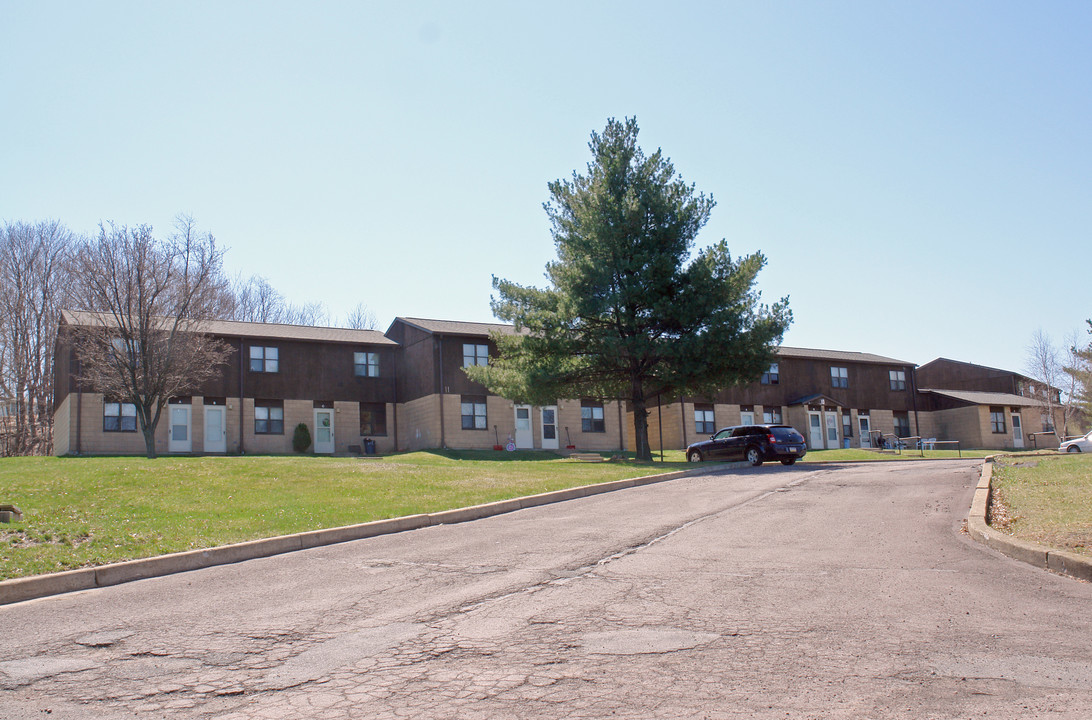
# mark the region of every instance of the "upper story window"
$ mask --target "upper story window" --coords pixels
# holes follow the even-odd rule
[[[834,388],[848,388],[848,369],[844,367],[836,367],[832,366],[830,369],[832,386]]]
[[[715,424],[714,409],[712,405],[708,404],[695,404],[695,431],[699,434],[712,435],[715,431]]]
[[[901,370],[890,370],[889,375],[890,389],[894,391],[901,391],[906,389],[906,378],[905,371]]]
[[[354,352],[354,375],[360,377],[379,377],[379,357],[378,353],[372,352]]]
[[[769,369],[761,377],[761,384],[774,385],[779,384],[779,363],[774,363],[769,366]]]
[[[584,400],[581,405],[582,432],[605,432],[605,421],[604,408],[602,403],[598,401]]]
[[[463,344],[463,367],[478,365],[487,365],[489,357],[488,346],[484,344]]]
[[[137,419],[135,405],[131,403],[105,402],[103,406],[103,432],[137,432]]]
[[[250,363],[249,367],[252,372],[260,372],[275,373],[279,372],[279,352],[277,347],[263,346],[250,346]]]

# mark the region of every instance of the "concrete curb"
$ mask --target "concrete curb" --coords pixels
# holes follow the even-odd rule
[[[986,521],[990,500],[994,456],[985,458],[980,479],[975,491],[967,521],[968,533],[977,541],[1000,552],[1005,555],[1043,569],[1049,570],[1083,580],[1092,582],[1092,559],[1032,542],[1024,541],[1004,534],[990,527]]]
[[[528,508],[696,475],[718,474],[749,465],[745,463],[725,463],[719,465],[578,487],[428,514],[421,514],[227,545],[51,574],[0,581],[0,605],[71,592],[102,587],[307,549],[437,525],[462,523]]]

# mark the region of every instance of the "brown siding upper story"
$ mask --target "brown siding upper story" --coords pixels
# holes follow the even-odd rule
[[[927,388],[982,391],[1020,394],[1020,384],[1024,377],[1012,372],[943,358],[939,358],[918,368],[917,376],[919,388]]]
[[[851,408],[909,411],[914,409],[913,365],[894,363],[888,364],[866,363],[824,358],[780,357],[778,363],[778,384],[751,383],[726,389],[710,400],[722,404],[750,404],[768,406],[790,406],[809,396],[822,395],[837,401],[842,407]],[[846,368],[848,387],[833,387],[830,367]],[[905,390],[891,390],[890,371],[902,371],[905,378]]]

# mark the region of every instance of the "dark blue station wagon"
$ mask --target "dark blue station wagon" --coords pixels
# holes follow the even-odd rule
[[[691,462],[711,461],[732,461],[745,460],[756,467],[766,461],[778,460],[785,465],[791,465],[806,454],[806,444],[803,436],[790,425],[745,425],[721,429],[708,440],[691,444],[686,451],[687,460]]]

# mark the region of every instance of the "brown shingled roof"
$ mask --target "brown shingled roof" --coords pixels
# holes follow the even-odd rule
[[[487,337],[492,332],[498,332],[504,334],[515,334],[514,328],[511,324],[493,323],[480,323],[416,318],[398,317],[397,320],[425,331],[436,334],[469,335]]]
[[[216,320],[201,321],[199,326],[202,332],[217,336],[277,339],[394,346],[398,344],[377,330],[358,330],[343,328],[320,327],[269,323],[262,323]],[[110,318],[106,313],[64,310],[62,314],[66,322],[73,325],[105,325]]]

